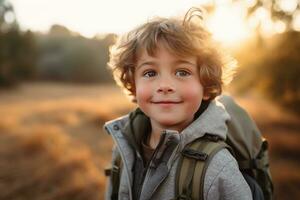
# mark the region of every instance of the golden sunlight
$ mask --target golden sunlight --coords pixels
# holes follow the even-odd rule
[[[77,1],[71,4],[69,0],[55,0],[51,1],[41,0],[42,1],[30,0],[25,1],[19,0],[11,0],[16,11],[16,15],[22,29],[30,29],[34,31],[47,31],[54,24],[60,24],[80,33],[87,37],[92,37],[98,33],[110,33],[108,32],[121,33],[126,32],[137,25],[154,16],[161,16],[165,17],[175,15],[186,12],[192,6],[196,6],[208,4],[211,0],[165,0],[167,1],[154,0],[150,2],[146,1],[133,0],[123,1],[113,0],[105,2],[96,0],[87,0],[85,4],[84,1]],[[209,25],[210,29],[213,33],[216,39],[228,42],[234,42],[242,39],[247,36],[247,31],[241,16],[245,13],[241,5],[231,5],[228,0],[217,1],[216,12],[210,20]]]
[[[255,3],[255,0],[240,1],[226,0],[220,0],[216,1],[208,0],[167,0],[163,1],[157,0],[148,1],[136,0],[121,1],[117,0],[103,1],[96,0],[76,1],[71,4],[69,0],[51,0],[53,1],[42,0],[38,1],[34,0],[10,0],[13,6],[21,29],[27,30],[47,32],[53,24],[59,24],[64,26],[87,37],[93,37],[97,34],[112,33],[120,34],[126,32],[141,23],[154,16],[159,16],[166,17],[186,12],[191,6],[212,5],[216,6],[214,12],[209,15],[206,22],[215,39],[225,44],[233,45],[249,38],[257,27],[261,27],[261,33],[268,36],[274,33],[280,33],[286,30],[285,23],[280,21],[272,22],[269,11],[264,8],[259,8],[250,19],[246,20],[247,8]],[[296,0],[280,0],[280,7],[287,12],[294,12],[296,8]],[[300,11],[294,13],[295,19],[292,25],[295,30],[300,30]],[[13,21],[13,16],[9,15],[4,16],[6,21]]]
[[[219,41],[226,44],[234,45],[234,43],[241,41],[249,37],[250,35],[250,31],[246,24],[245,20],[244,19],[246,12],[242,5],[240,4],[235,4],[231,5],[224,5],[216,7],[216,9],[214,13],[208,18],[207,25],[209,29],[212,33],[214,38]]]

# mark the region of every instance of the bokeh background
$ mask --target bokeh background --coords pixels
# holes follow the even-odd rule
[[[216,40],[237,59],[239,67],[231,84],[225,88],[251,115],[257,123],[264,137],[268,139],[270,150],[270,165],[275,187],[275,199],[300,199],[300,193],[300,66],[300,0],[208,0],[188,1],[184,0],[168,1],[136,1],[132,0],[122,1],[114,0],[110,1],[28,0],[0,0],[0,200],[79,200],[83,199],[96,200],[103,199],[106,179],[102,170],[109,164],[112,142],[111,138],[102,129],[103,124],[107,121],[125,114],[135,107],[114,83],[106,65],[109,58],[108,50],[117,36],[153,16],[166,16],[184,14],[188,7],[201,5],[207,9],[205,22]]]

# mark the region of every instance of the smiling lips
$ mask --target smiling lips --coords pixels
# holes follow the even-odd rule
[[[179,104],[183,102],[184,101],[176,101],[164,100],[162,101],[153,101],[150,103],[157,104],[166,105]]]

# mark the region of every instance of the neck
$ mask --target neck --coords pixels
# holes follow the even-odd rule
[[[189,124],[182,126],[184,127],[177,125],[171,126],[167,126],[167,127],[159,125],[159,124],[152,120],[151,121],[151,128],[152,126],[151,134],[149,138],[148,144],[151,148],[155,149],[157,146],[160,140],[161,135],[163,131],[168,130],[174,130],[179,132],[179,133]]]
[[[159,142],[160,138],[161,135],[164,129],[161,127],[153,126],[151,121],[152,129],[151,134],[149,139],[149,143],[148,141],[150,147],[153,149],[155,149],[157,146]]]

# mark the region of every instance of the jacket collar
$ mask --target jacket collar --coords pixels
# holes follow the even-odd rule
[[[145,136],[145,134],[149,134],[151,131],[151,127],[150,120],[138,107],[137,109],[129,114],[128,121],[124,127],[123,126],[123,131],[124,137],[126,137],[131,145],[140,152],[141,152],[141,146],[142,142],[141,142]]]
[[[209,105],[207,109],[195,120],[187,127],[180,133],[182,135],[181,139],[181,143],[183,147],[189,143],[199,138],[204,136],[207,133],[218,136],[223,139],[226,140],[227,132],[227,127],[226,123],[230,120],[230,116],[229,115],[222,104],[216,100],[213,100]]]
[[[227,129],[226,122],[231,119],[224,107],[221,103],[216,100],[212,100],[202,114],[197,112],[199,116],[187,127],[180,133],[180,141],[182,148],[186,145],[194,140],[203,136],[207,133],[219,136],[225,140],[226,138]],[[128,115],[122,117],[108,122],[105,125],[105,127],[112,127],[118,125],[121,129],[124,136],[128,141],[128,143],[136,149],[140,150],[140,144],[145,132],[149,132],[151,130],[150,121],[148,117],[138,108]],[[114,128],[108,129],[106,128],[110,134],[114,134]],[[171,131],[175,134],[177,131]]]

